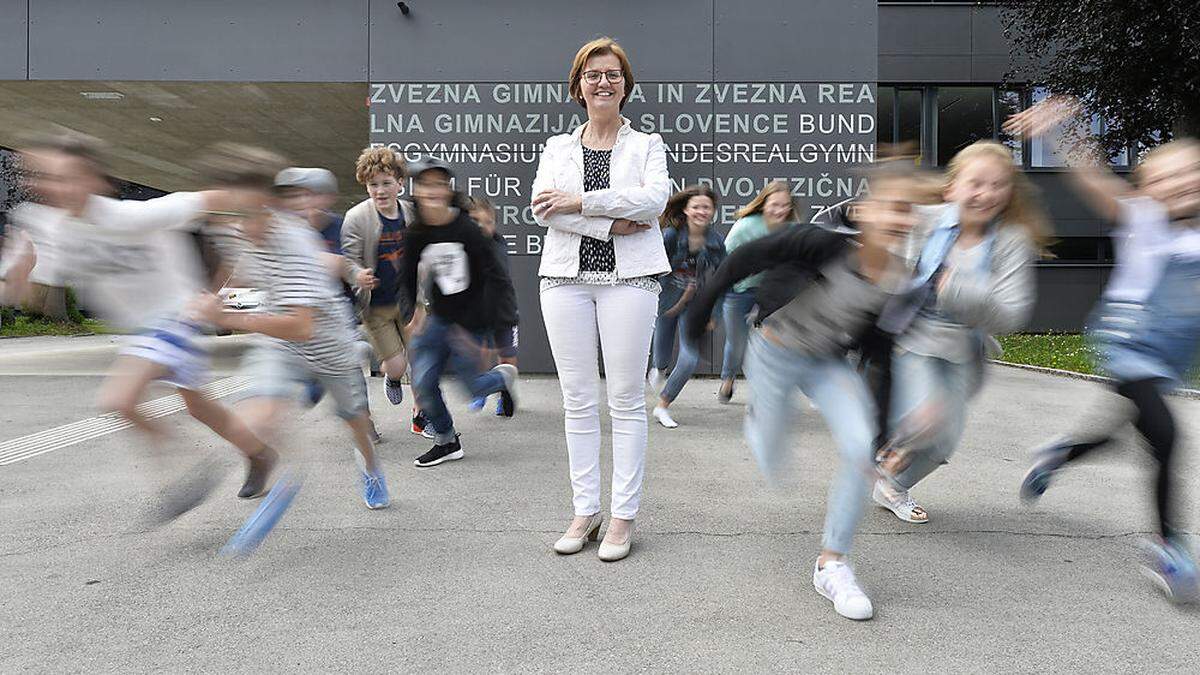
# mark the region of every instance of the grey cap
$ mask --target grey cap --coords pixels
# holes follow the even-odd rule
[[[337,180],[333,173],[326,169],[320,168],[289,167],[279,172],[274,180],[276,188],[291,187],[307,189],[317,194],[338,194]]]
[[[449,164],[439,157],[428,155],[419,157],[416,161],[407,163],[407,172],[414,179],[422,173],[431,170],[440,170],[445,172],[452,179],[455,175]]]

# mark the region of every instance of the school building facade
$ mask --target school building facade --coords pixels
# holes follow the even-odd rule
[[[676,186],[709,183],[722,197],[718,227],[729,228],[734,211],[771,179],[787,180],[807,214],[860,193],[862,180],[851,170],[881,143],[913,141],[927,166],[942,167],[956,149],[980,137],[1010,142],[1028,176],[1042,189],[1059,238],[1054,258],[1038,263],[1039,300],[1030,330],[1077,330],[1111,270],[1112,253],[1101,222],[1066,188],[1062,168],[1047,146],[1004,139],[998,129],[1003,118],[1046,94],[1013,72],[998,7],[986,3],[853,0],[617,0],[601,4],[529,0],[482,4],[468,0],[291,0],[180,2],[56,0],[0,0],[0,148],[11,148],[24,130],[69,128],[108,140],[117,176],[142,195],[196,187],[190,157],[210,142],[226,139],[272,147],[302,166],[328,166],[340,179],[344,207],[361,198],[351,168],[358,151],[368,143],[388,144],[408,154],[438,153],[459,168],[461,188],[496,202],[521,306],[521,369],[534,373],[554,370],[539,312],[537,274],[541,234],[528,212],[528,190],[544,138],[579,124],[585,112],[566,95],[566,75],[576,48],[593,37],[610,34],[624,45],[633,61],[638,87],[624,112],[638,128],[663,134]],[[702,371],[717,372],[722,335],[706,347]],[[11,175],[0,175],[0,211],[17,198]]]

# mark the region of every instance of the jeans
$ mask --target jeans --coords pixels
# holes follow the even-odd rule
[[[733,380],[741,369],[746,348],[749,329],[748,317],[755,304],[755,292],[751,290],[746,292],[729,292],[724,296],[723,319],[725,331],[725,342],[721,378],[725,380]]]
[[[700,358],[698,345],[691,342],[678,330],[680,326],[686,326],[688,312],[686,308],[674,316],[666,316],[665,312],[676,305],[684,290],[665,282],[658,303],[658,317],[655,323],[653,343],[653,367],[662,372],[669,367],[677,336],[679,332],[679,353],[675,364],[660,395],[668,402],[673,402],[697,369]]]
[[[893,358],[894,373],[891,429],[899,429],[903,420],[914,414],[922,415],[921,421],[934,427],[925,446],[916,448],[910,463],[896,478],[897,483],[908,490],[949,459],[958,446],[964,431],[968,401],[976,390],[979,376],[979,365],[973,362],[959,363],[899,350]]]
[[[471,398],[480,398],[505,389],[504,378],[496,371],[483,372],[483,347],[487,336],[482,333],[473,333],[462,327],[448,322],[434,315],[428,315],[420,333],[413,338],[411,356],[412,382],[417,404],[434,430],[437,444],[452,443],[455,438],[453,419],[445,403],[439,382],[448,366],[456,373],[460,381],[467,389]]]
[[[599,411],[599,390],[598,349],[603,351],[609,412],[612,425],[613,468],[611,516],[623,519],[635,519],[640,505],[647,439],[644,378],[656,313],[656,294],[640,288],[622,285],[567,284],[548,288],[540,293],[542,312],[562,391],[574,513],[585,517],[600,512],[600,463],[601,429]]]
[[[1121,302],[1101,301],[1089,319],[1089,334],[1097,346],[1106,374],[1121,382],[1133,382],[1146,379],[1164,379],[1176,385],[1184,378],[1195,359],[1200,338],[1200,304],[1196,299],[1200,292],[1200,260],[1171,259],[1166,265],[1155,288],[1144,304]]]
[[[855,532],[864,512],[874,476],[872,443],[875,435],[874,411],[871,396],[861,377],[844,358],[803,355],[777,345],[756,332],[750,337],[746,368],[752,399],[745,422],[745,436],[763,473],[772,480],[786,456],[790,429],[796,408],[794,394],[798,388],[816,404],[833,436],[840,456],[839,469],[829,490],[823,540],[824,549],[844,554],[849,552]]]

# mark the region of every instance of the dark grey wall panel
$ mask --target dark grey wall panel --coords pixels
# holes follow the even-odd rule
[[[873,0],[759,0],[749,3],[732,0],[717,0],[715,22],[715,80],[720,81],[843,81],[874,82],[877,78],[877,3]]]
[[[1073,186],[1068,175],[1058,171],[1036,171],[1025,174],[1039,191],[1044,207],[1055,224],[1056,234],[1067,236],[1103,236],[1107,231],[1108,227],[1096,212],[1092,210]]]
[[[542,0],[514,0],[486,5],[486,12],[476,0],[440,0],[436,2],[410,2],[411,13],[405,18],[392,0],[371,0],[371,81],[437,81],[452,78],[479,81],[564,81],[577,49],[588,40],[607,34],[620,42],[628,53],[638,80],[710,81],[713,58],[712,25],[712,0],[613,0],[603,3],[553,3]]]
[[[972,61],[969,53],[951,56],[943,55],[880,55],[878,59],[879,63],[878,81],[882,84],[893,83],[954,83],[972,81]]]
[[[995,6],[981,6],[971,8],[971,18],[972,52],[977,55],[996,55],[1009,56],[1009,43],[1004,34],[1003,26],[1000,17],[1000,9]]]
[[[661,133],[667,146],[669,172],[677,187],[709,181],[721,196],[720,228],[727,231],[735,209],[749,201],[770,178],[785,178],[805,205],[833,203],[857,192],[848,165],[869,155],[875,139],[873,85],[877,71],[875,1],[761,0],[745,3],[721,0],[715,6],[722,19],[713,22],[713,0],[676,0],[648,3],[626,0],[599,6],[519,0],[480,13],[478,4],[455,0],[429,4],[410,2],[411,14],[405,18],[390,0],[371,0],[370,139],[413,155],[425,152],[445,156],[458,170],[460,190],[489,196],[499,209],[498,228],[508,243],[521,312],[521,359],[524,372],[552,372],[553,364],[541,321],[536,274],[544,232],[529,215],[530,186],[544,139],[582,122],[587,113],[562,92],[572,56],[585,40],[608,32],[630,51],[644,99],[630,101],[623,112],[639,130]],[[716,336],[705,341],[703,372],[713,372],[712,353],[723,345]]]
[[[1008,41],[1001,24],[999,7],[991,6],[951,6],[932,4],[928,5],[883,5],[879,9],[879,82],[963,83],[967,82],[992,83],[1003,81],[1012,67]],[[1012,73],[1014,80],[1028,79],[1025,73],[1018,71]]]
[[[0,0],[0,79],[9,80],[27,79],[27,0]]]
[[[972,57],[970,82],[989,83],[997,83],[1007,81],[1010,75],[1013,81],[1023,81],[1028,78],[1019,71],[1013,71],[1011,59],[1008,55],[977,55]]]
[[[1099,296],[1109,272],[1108,267],[1042,265],[1037,268],[1037,300],[1031,322],[1026,330],[1034,332],[1055,331],[1079,332],[1083,328],[1086,318]]]
[[[943,6],[939,7],[886,5],[879,7],[879,55],[969,55],[972,51],[972,8],[964,6]]]
[[[139,0],[32,0],[30,15],[30,79],[218,80],[241,81],[363,81],[367,74],[367,0],[273,0],[269,2],[245,2],[241,0],[207,0],[203,2],[146,2]]]

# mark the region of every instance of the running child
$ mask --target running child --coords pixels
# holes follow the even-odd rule
[[[684,190],[672,196],[660,218],[664,244],[672,272],[659,280],[662,285],[652,347],[652,370],[649,381],[664,383],[655,393],[659,399],[651,414],[664,428],[678,428],[669,408],[695,372],[700,360],[699,344],[688,340],[677,328],[681,323],[686,324],[691,300],[699,289],[714,273],[726,256],[725,240],[712,223],[717,205],[716,194],[706,185]],[[677,332],[679,349],[675,365],[668,378],[664,376],[675,348]],[[720,318],[721,310],[718,305],[706,327],[710,330]]]
[[[921,284],[907,305],[885,315],[881,326],[896,337],[893,358],[892,430],[911,429],[921,437],[905,440],[903,451],[891,454],[880,466],[886,476],[875,483],[873,500],[906,522],[927,523],[929,514],[912,498],[909,490],[951,458],[962,438],[967,418],[967,404],[982,388],[989,336],[1013,332],[1025,325],[1032,312],[1036,296],[1033,262],[1047,239],[1048,224],[1033,194],[1034,190],[1015,164],[1010,149],[994,141],[978,141],[962,149],[948,164],[943,205],[925,208],[930,228],[916,265]]]
[[[421,325],[412,338],[413,384],[418,404],[436,435],[434,447],[414,460],[417,467],[430,467],[465,456],[439,384],[447,367],[451,367],[474,399],[505,391],[516,407],[517,368],[506,362],[482,373],[486,339],[496,330],[495,306],[490,302],[489,289],[511,292],[511,282],[496,256],[493,243],[468,216],[461,196],[452,189],[453,172],[447,164],[436,157],[426,157],[411,166],[416,217],[408,230],[401,272],[401,286],[406,294],[403,302],[416,303],[419,266],[423,267],[428,284],[426,317],[413,317]]]
[[[813,568],[814,589],[832,602],[838,614],[857,621],[873,617],[873,604],[859,585],[847,558],[870,491],[873,464],[874,414],[869,390],[846,356],[861,334],[873,324],[886,304],[909,287],[910,273],[900,252],[917,220],[913,203],[916,190],[913,167],[894,162],[874,167],[868,175],[869,194],[859,207],[857,233],[834,232],[816,225],[797,225],[742,245],[733,251],[693,301],[686,329],[691,340],[703,334],[713,305],[732,284],[751,275],[780,265],[802,265],[809,270],[811,282],[768,289],[767,297],[792,297],[760,321],[760,326],[751,336],[746,367],[752,397],[745,424],[746,438],[763,472],[772,479],[789,450],[788,438],[795,409],[795,393],[798,388],[816,404],[833,435],[842,459],[828,498],[823,544]]]
[[[476,222],[484,235],[492,241],[494,250],[503,270],[510,280],[509,284],[497,287],[488,287],[488,293],[494,306],[496,328],[490,341],[498,362],[518,367],[519,319],[516,295],[512,282],[506,240],[496,231],[496,210],[494,205],[483,196],[470,197],[468,215]],[[513,417],[513,404],[506,392],[500,392],[494,414],[505,417]]]
[[[296,398],[296,392],[310,380],[318,380],[335,402],[338,416],[347,423],[360,467],[363,500],[369,509],[385,508],[391,503],[382,469],[376,458],[367,408],[366,387],[346,305],[331,283],[320,259],[323,243],[304,221],[281,210],[274,189],[275,176],[282,167],[283,160],[269,151],[224,142],[212,148],[201,164],[211,183],[224,188],[233,197],[223,213],[240,239],[238,256],[234,262],[235,275],[267,294],[265,313],[224,313],[216,297],[208,294],[197,297],[192,310],[206,321],[225,329],[259,334],[264,336],[243,359],[242,372],[252,381],[239,406],[239,412],[261,436],[270,436],[277,430],[289,402]]]
[[[1177,427],[1163,395],[1178,385],[1196,359],[1200,338],[1200,196],[1200,140],[1182,137],[1150,151],[1135,170],[1133,186],[1100,167],[1100,154],[1087,139],[1068,154],[1074,183],[1100,215],[1117,225],[1113,233],[1117,266],[1090,320],[1088,331],[1097,348],[1104,371],[1113,379],[1112,389],[1129,403],[1111,407],[1114,422],[1131,421],[1157,462],[1154,496],[1158,519],[1158,536],[1146,543],[1147,567],[1175,602],[1193,602],[1200,598],[1196,561],[1185,540],[1175,473]],[[1021,497],[1030,503],[1041,497],[1060,470],[1111,441],[1112,424],[1059,438],[1035,450],[1035,460],[1020,488]],[[1009,119],[1006,128],[1033,138],[1072,119],[1082,125],[1079,102],[1065,97],[1053,97]]]
[[[80,292],[82,302],[108,324],[129,332],[101,389],[97,404],[102,410],[116,412],[150,437],[155,448],[162,450],[169,438],[166,431],[137,408],[150,386],[157,381],[173,386],[184,402],[189,414],[239,449],[248,461],[247,475],[237,496],[248,499],[262,495],[277,453],[262,443],[241,420],[223,405],[202,395],[199,388],[210,380],[209,357],[201,338],[208,326],[185,315],[189,299],[206,286],[193,234],[204,211],[223,205],[229,195],[219,192],[183,192],[145,201],[122,201],[103,196],[112,189],[101,143],[80,135],[37,136],[22,145],[21,154],[29,189],[42,203],[23,203],[10,214],[15,229],[27,234],[22,263],[9,270],[9,283],[17,290],[29,290],[28,278],[37,276],[37,265],[53,263],[56,279]],[[182,493],[168,494],[161,516],[174,517],[196,505],[216,480],[210,471],[186,477]],[[34,249],[48,253],[38,263]]]

